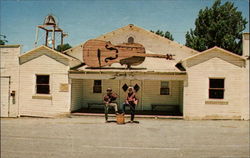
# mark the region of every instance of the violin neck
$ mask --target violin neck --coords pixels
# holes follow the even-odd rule
[[[171,55],[171,57],[175,55],[168,54],[170,55],[155,54],[151,54],[137,53],[132,53],[129,55],[139,57],[145,57],[160,58],[170,58]]]

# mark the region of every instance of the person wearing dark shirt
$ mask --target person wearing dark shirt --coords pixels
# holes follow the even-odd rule
[[[108,122],[108,111],[110,107],[114,107],[116,115],[118,114],[118,106],[116,102],[115,101],[117,98],[117,94],[112,92],[112,89],[110,88],[107,89],[107,93],[104,97],[105,108],[104,106],[105,110],[105,121]]]

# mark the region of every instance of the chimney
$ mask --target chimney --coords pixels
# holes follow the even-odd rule
[[[243,51],[242,56],[248,58],[249,60],[249,39],[250,33],[243,33]]]

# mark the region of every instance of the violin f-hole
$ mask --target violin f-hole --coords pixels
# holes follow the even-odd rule
[[[105,58],[105,60],[103,61],[108,62],[110,60],[114,60],[118,58],[118,54],[119,52],[117,51],[119,50],[113,47],[108,47],[108,44],[106,44],[105,47],[106,49],[111,50],[115,50],[116,54],[115,57],[109,57]]]
[[[101,66],[101,53],[100,49],[97,50],[97,54],[99,65],[100,68]]]

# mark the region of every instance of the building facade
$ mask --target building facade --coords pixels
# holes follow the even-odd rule
[[[16,116],[28,115],[35,116],[53,116],[76,111],[80,109],[87,109],[91,106],[97,106],[101,107],[102,100],[107,88],[112,88],[119,96],[117,102],[121,105],[124,101],[128,86],[133,86],[139,99],[139,105],[135,108],[139,111],[166,111],[172,108],[177,109],[182,114],[184,119],[240,119],[249,120],[249,33],[243,34],[243,55],[241,56],[217,47],[212,48],[203,52],[199,52],[175,42],[159,36],[151,32],[130,24],[109,33],[97,37],[98,40],[109,41],[114,45],[122,43],[139,43],[144,46],[147,54],[174,54],[174,60],[167,60],[164,58],[157,58],[145,57],[144,62],[128,69],[126,66],[117,63],[101,68],[93,68],[86,65],[83,59],[83,43],[64,52],[60,53],[44,46],[41,46],[17,57],[19,61],[16,67],[19,71],[18,78],[19,86],[16,90],[16,95],[20,98],[16,102],[18,108]],[[1,100],[1,110],[3,108]],[[2,50],[6,48],[1,48],[1,56]]]

